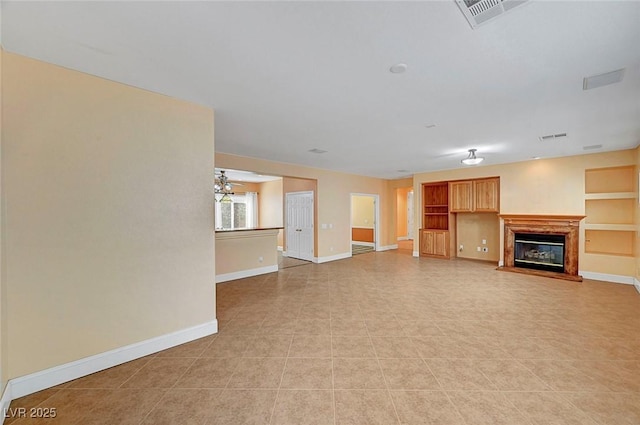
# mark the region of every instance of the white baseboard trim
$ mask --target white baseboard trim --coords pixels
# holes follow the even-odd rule
[[[10,401],[93,373],[134,360],[157,352],[207,336],[217,333],[218,329],[218,323],[215,319],[212,321],[129,345],[78,360],[31,374],[9,380],[5,389],[5,393],[2,398],[2,407],[5,407],[6,398]]]
[[[419,257],[419,251],[413,251],[412,255],[414,256],[412,257]]]
[[[398,249],[398,245],[396,244],[391,244],[393,245],[381,246],[379,247],[377,251],[384,251]]]
[[[218,283],[255,276],[269,273],[278,272],[278,265],[268,266],[229,273],[217,275],[215,277],[215,282]]]
[[[369,246],[374,247],[375,245],[376,244],[372,242],[368,242],[354,241],[352,239],[351,244],[354,245],[358,245]]]
[[[343,253],[334,255],[332,256],[318,257],[314,257],[312,261],[318,264],[333,261],[340,260],[353,257],[351,252],[346,252],[348,253]]]
[[[634,286],[639,293],[640,293],[640,281],[636,278],[634,278]]]
[[[411,239],[407,236],[399,236],[401,237],[397,237],[398,242],[399,241],[403,241]]]
[[[13,399],[11,393],[11,387],[8,382],[5,386],[0,403],[1,412],[0,417],[0,424],[3,424],[9,410],[10,404]]]
[[[504,262],[503,260],[499,260],[498,263],[498,267],[502,267],[504,266]]]
[[[277,246],[277,250],[280,252],[284,252],[284,250],[283,246]]]
[[[583,278],[587,279],[617,283],[634,285],[634,278],[630,276],[617,275],[585,271],[579,271],[579,273]]]

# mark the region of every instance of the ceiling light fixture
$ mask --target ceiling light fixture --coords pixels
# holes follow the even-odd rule
[[[465,165],[476,165],[482,162],[485,159],[482,157],[477,157],[476,154],[477,149],[470,149],[468,150],[469,154],[468,157],[460,161]]]
[[[395,74],[404,73],[407,69],[407,65],[404,63],[399,63],[390,67],[390,72]]]
[[[230,195],[234,195],[232,184],[229,182],[224,170],[220,171],[220,175],[215,178],[214,189],[215,195],[222,195],[219,197],[215,196],[214,198],[216,202],[227,203],[232,201]]]

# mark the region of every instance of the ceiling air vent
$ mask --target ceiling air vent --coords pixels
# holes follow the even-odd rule
[[[528,0],[455,0],[462,12],[473,29],[482,24],[509,11],[514,8],[528,2]]]
[[[567,137],[567,133],[560,133],[556,134],[552,134],[538,137],[542,141],[546,141],[555,139],[560,138]]]

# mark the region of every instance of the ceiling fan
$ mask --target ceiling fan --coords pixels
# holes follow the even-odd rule
[[[230,195],[234,195],[233,188],[234,185],[242,185],[238,183],[232,184],[229,180],[224,170],[220,170],[219,174],[215,174],[214,189],[214,193],[217,195],[223,195],[219,197],[215,197],[216,202],[232,202]]]

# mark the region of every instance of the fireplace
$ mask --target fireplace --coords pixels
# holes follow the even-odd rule
[[[500,215],[504,220],[504,265],[498,268],[501,270],[532,274],[577,281],[582,281],[582,277],[578,275],[579,237],[579,223],[585,216],[553,216],[531,215]]]
[[[514,241],[514,266],[517,267],[548,271],[561,273],[565,273],[564,262],[564,255],[565,235],[526,233],[516,233]]]

